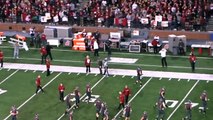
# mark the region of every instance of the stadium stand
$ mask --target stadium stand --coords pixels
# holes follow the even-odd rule
[[[205,31],[211,12],[211,0],[115,0],[91,0],[82,2],[78,0],[0,0],[0,15],[2,22],[27,23],[46,23],[63,24],[83,26],[104,26],[111,27],[109,26],[124,27],[143,28],[145,27],[153,29],[161,29],[182,30]]]

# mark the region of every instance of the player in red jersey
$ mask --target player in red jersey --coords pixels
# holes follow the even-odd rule
[[[2,51],[0,49],[0,59],[1,67],[3,67],[3,61],[4,55]]]
[[[195,72],[195,64],[197,59],[195,55],[192,53],[191,54],[189,58],[189,60],[191,64],[192,72]]]
[[[122,109],[121,108],[121,107],[124,108],[124,101],[125,97],[123,93],[121,92],[119,92],[119,103],[118,110]]]
[[[91,64],[91,60],[88,55],[87,55],[84,62],[86,69],[86,73],[91,72],[90,68]]]
[[[64,95],[65,87],[61,82],[60,85],[58,87],[59,94],[59,98],[63,103],[64,99]]]
[[[43,64],[44,60],[46,60],[47,51],[46,50],[44,46],[43,45],[40,49],[41,59],[41,64]]]
[[[17,120],[17,116],[19,112],[18,111],[16,107],[14,106],[16,105],[12,106],[11,110],[10,111],[10,115],[12,116],[12,120]]]
[[[36,95],[39,89],[43,92],[44,92],[44,91],[41,86],[41,76],[39,74],[35,82],[37,87],[36,91]]]
[[[88,104],[91,98],[91,89],[90,84],[87,84],[86,89],[86,94],[88,98],[87,97],[87,102]]]
[[[128,99],[131,94],[131,92],[130,88],[126,85],[124,89],[123,88],[123,93],[125,96],[125,104],[129,103],[128,102]]]
[[[47,72],[46,76],[49,76],[50,74],[50,66],[51,64],[49,59],[46,59],[46,66]]]

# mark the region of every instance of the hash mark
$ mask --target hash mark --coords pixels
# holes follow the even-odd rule
[[[113,75],[113,77],[116,77],[116,75]]]
[[[191,79],[186,80],[189,82],[190,80]]]
[[[124,78],[126,76],[124,75],[121,77]]]
[[[43,74],[45,71],[42,71]]]
[[[173,78],[169,78],[169,82],[171,79]]]
[[[99,75],[97,74],[96,72],[95,76]]]
[[[10,67],[9,69],[6,71],[10,71]]]
[[[70,75],[72,73],[70,72],[67,74]]]
[[[80,75],[80,73],[76,74],[79,75]]]
[[[32,72],[35,73],[37,71],[35,70]]]
[[[182,80],[180,79],[179,77],[178,81]]]
[[[162,80],[162,77],[160,77],[159,80]]]
[[[28,70],[27,69],[23,72],[27,72]]]
[[[130,77],[133,78],[134,78],[134,76]]]

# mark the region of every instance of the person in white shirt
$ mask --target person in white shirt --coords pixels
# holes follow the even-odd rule
[[[161,55],[161,59],[162,67],[165,67],[163,66],[167,67],[166,54],[167,50],[164,48],[162,48],[159,52]]]
[[[99,50],[99,47],[96,39],[95,38],[93,46],[94,50],[94,56],[99,56],[99,52],[98,54]]]

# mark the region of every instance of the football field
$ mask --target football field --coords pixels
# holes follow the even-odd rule
[[[66,103],[59,100],[58,85],[62,82],[65,86],[65,95],[72,93],[76,86],[78,86],[81,93],[81,97],[80,108],[73,110],[74,120],[94,120],[96,110],[94,105],[94,101],[99,98],[106,103],[109,111],[110,120],[113,119],[122,120],[125,118],[120,118],[122,112],[117,109],[119,103],[118,96],[119,96],[118,92],[123,90],[124,86],[127,85],[131,90],[131,95],[129,99],[132,108],[131,119],[134,120],[140,120],[141,117],[144,111],[147,111],[149,120],[154,120],[157,114],[157,110],[154,106],[159,96],[159,91],[163,86],[166,90],[166,100],[169,107],[165,110],[166,115],[164,120],[180,120],[185,114],[184,103],[190,99],[193,103],[192,118],[194,120],[211,120],[213,117],[212,113],[213,106],[211,100],[213,100],[211,93],[213,89],[213,85],[211,80],[181,79],[173,78],[171,73],[171,78],[155,77],[144,77],[142,81],[144,83],[141,87],[137,84],[134,84],[137,76],[128,76],[124,71],[123,75],[118,75],[114,74],[109,77],[105,77],[101,75],[93,73],[89,74],[85,74],[84,71],[80,72],[63,72],[63,68],[61,66],[62,72],[58,72],[54,71],[49,77],[46,77],[46,72],[35,69],[36,70],[13,69],[5,68],[0,70],[0,119],[2,120],[11,119],[9,112],[13,104],[17,107],[19,112],[18,117],[19,120],[33,120],[36,113],[39,114],[39,118],[42,120],[68,120],[68,115],[64,115],[66,107]],[[198,109],[201,105],[200,95],[204,89],[207,91],[209,99],[208,105],[207,116],[199,113]],[[41,83],[45,92],[36,94],[35,93],[36,88],[35,84],[35,80],[38,75],[41,75]],[[86,96],[85,95],[86,85],[89,83],[92,89],[92,99],[90,103],[84,102]],[[72,105],[75,103],[72,99]],[[155,74],[154,70],[152,74]]]

